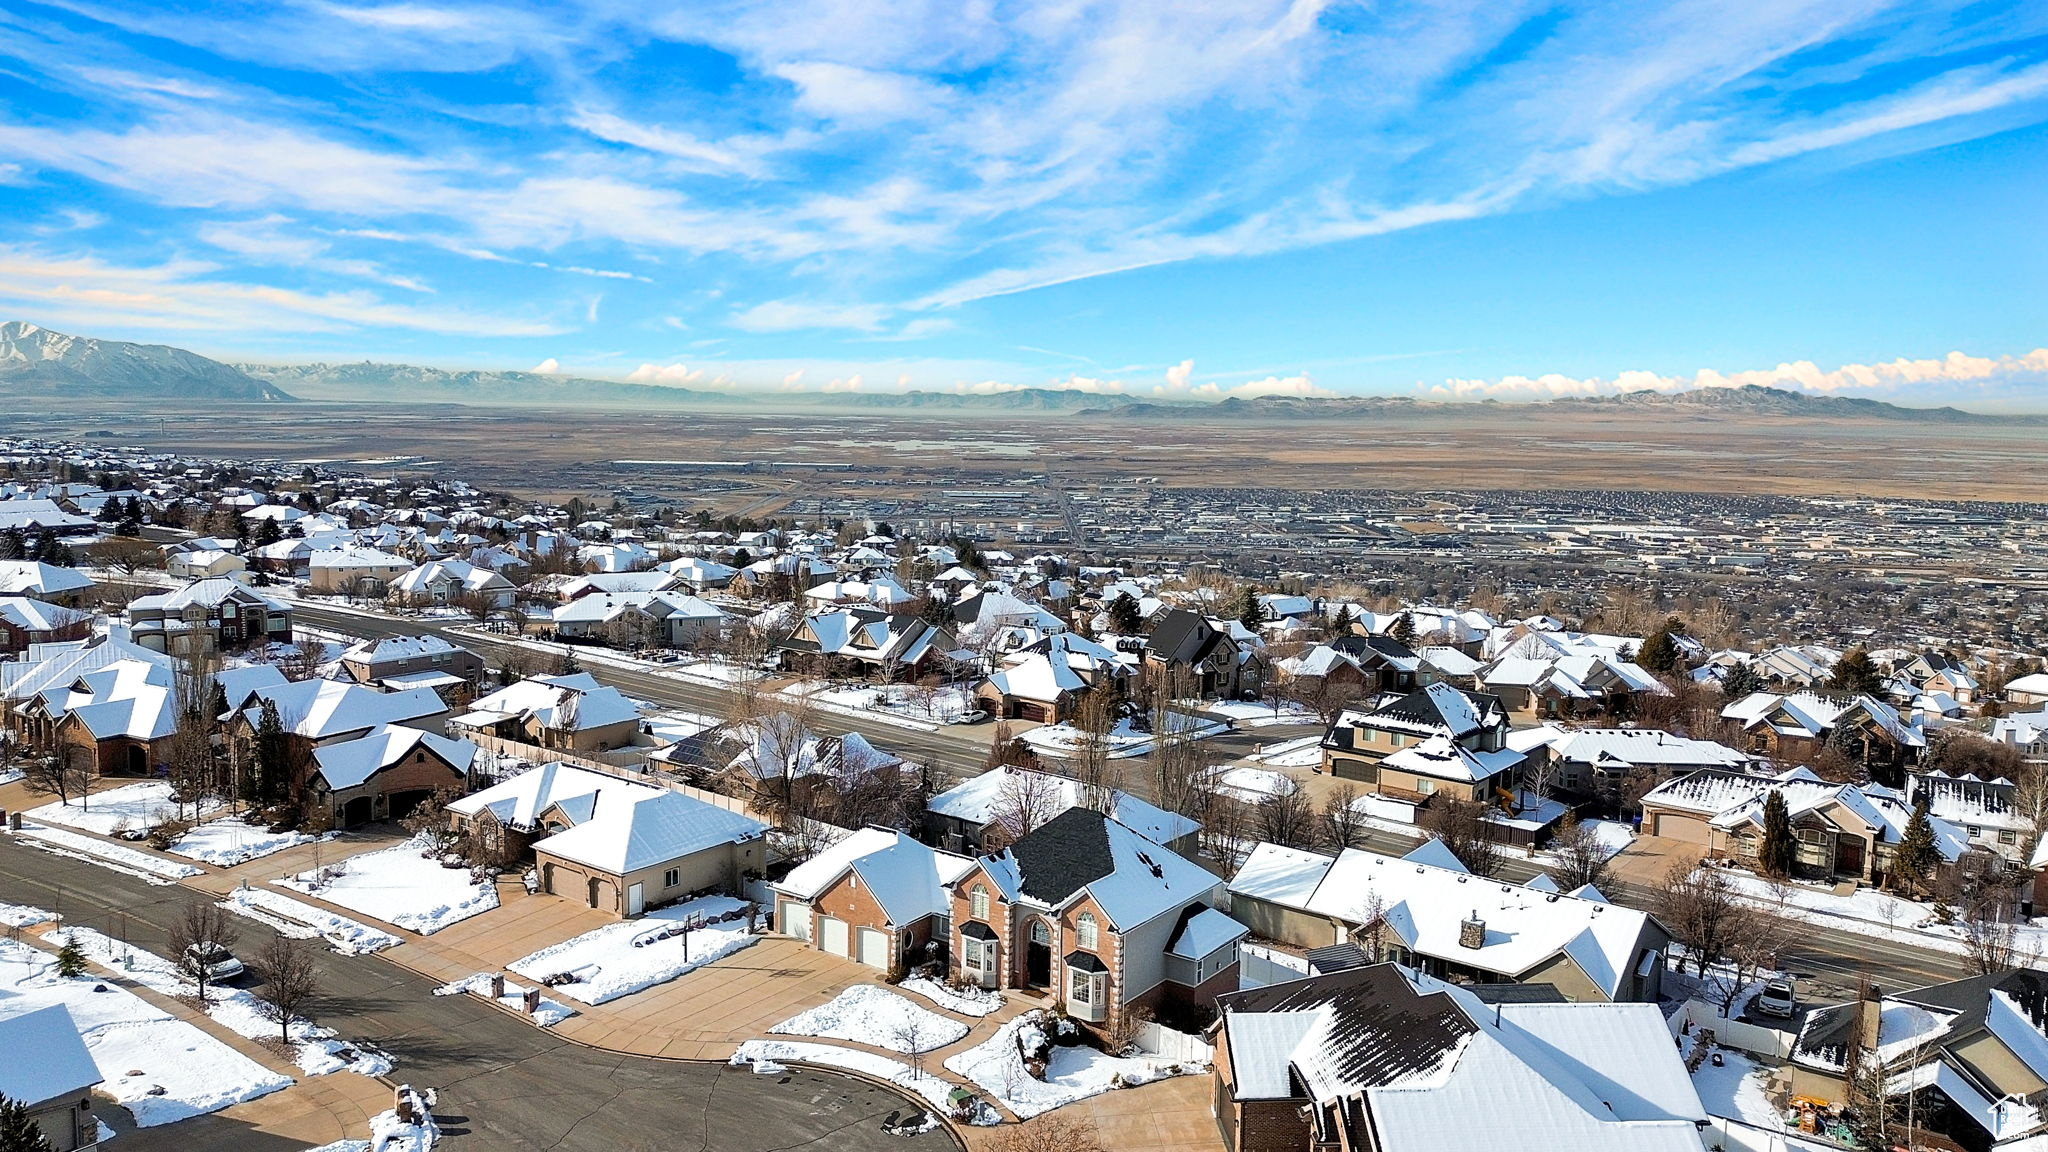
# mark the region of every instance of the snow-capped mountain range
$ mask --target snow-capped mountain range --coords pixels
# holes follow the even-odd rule
[[[223,363],[174,347],[72,336],[20,321],[0,323],[0,394],[90,397],[181,397],[200,400],[289,401],[294,398],[273,385]]]

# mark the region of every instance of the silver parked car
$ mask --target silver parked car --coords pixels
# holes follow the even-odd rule
[[[1752,1007],[1755,1012],[1764,1015],[1788,1019],[1794,1016],[1797,1010],[1795,986],[1790,977],[1769,979],[1753,999]]]
[[[183,965],[188,973],[197,975],[203,971],[207,983],[212,984],[232,979],[243,974],[244,964],[225,948],[217,944],[205,943],[190,945],[183,958]]]

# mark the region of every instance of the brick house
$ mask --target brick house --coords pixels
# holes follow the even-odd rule
[[[1234,699],[1246,692],[1255,692],[1263,685],[1264,658],[1249,641],[1242,641],[1199,614],[1183,609],[1168,609],[1154,615],[1148,623],[1149,631],[1143,650],[1143,665],[1153,673],[1186,673],[1194,692],[1201,697]]]
[[[484,733],[560,751],[584,753],[607,751],[630,744],[639,727],[639,709],[613,687],[601,685],[588,673],[525,679],[474,701],[465,712],[448,721],[453,728]]]
[[[395,690],[428,687],[452,706],[465,704],[472,698],[486,671],[485,661],[476,653],[434,635],[384,637],[362,641],[341,653],[341,669],[353,682]]]
[[[174,591],[137,598],[128,605],[127,615],[134,642],[155,650],[186,657],[273,643],[292,643],[292,615],[290,607],[232,579],[206,579]]]
[[[951,911],[950,886],[973,866],[971,858],[932,849],[898,830],[871,826],[839,839],[770,887],[775,893],[775,924],[779,930],[832,955],[850,959],[895,976],[941,955],[948,936]]]
[[[361,738],[317,747],[313,752],[315,764],[309,790],[311,802],[331,811],[335,827],[351,827],[378,820],[404,817],[422,800],[443,789],[465,790],[478,749],[468,741],[456,740],[410,727],[381,725]]]
[[[1048,821],[1000,852],[979,857],[952,888],[950,973],[984,988],[1034,990],[1064,1002],[1075,1019],[1100,1027],[1126,1006],[1174,1004],[1204,1011],[1217,994],[1237,986],[1236,944],[1248,931],[1215,908],[1226,898],[1220,878],[1092,809],[1072,808]]]
[[[88,613],[19,596],[0,596],[0,657],[11,657],[25,652],[30,645],[82,640],[91,634],[92,618]]]

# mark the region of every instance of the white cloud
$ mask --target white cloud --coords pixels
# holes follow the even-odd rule
[[[678,387],[700,383],[706,379],[708,373],[701,369],[692,369],[681,363],[662,365],[644,363],[626,376],[628,382]]]
[[[779,299],[758,304],[733,316],[731,323],[736,327],[749,332],[777,332],[821,328],[833,328],[872,331],[880,328],[889,311],[885,308],[873,305],[844,305]]]
[[[1208,382],[1190,390],[1190,394],[1198,397],[1219,399],[1226,398],[1253,399],[1263,397],[1328,397],[1336,395],[1333,391],[1315,385],[1307,373],[1287,377],[1271,377],[1227,387]]]
[[[557,374],[561,371],[558,358],[548,357],[533,367],[530,371],[537,374]]]
[[[1532,377],[1512,375],[1495,380],[1449,379],[1439,385],[1418,386],[1431,395],[1461,399],[1547,399],[1563,397],[1611,395],[1635,391],[1675,392],[1703,388],[1733,388],[1756,385],[1816,394],[1863,394],[1946,399],[2014,387],[2048,385],[2048,347],[2014,356],[1982,357],[1955,351],[1941,358],[1903,359],[1873,364],[1848,364],[1826,371],[1810,361],[1784,362],[1773,368],[1726,372],[1704,368],[1689,376],[1669,376],[1641,370],[1624,371],[1612,377],[1579,378],[1554,373]]]
[[[168,331],[275,332],[395,329],[478,336],[536,336],[561,334],[566,328],[551,322],[449,309],[426,309],[393,304],[365,291],[310,293],[250,282],[219,279],[217,266],[199,261],[177,261],[145,266],[120,265],[88,256],[54,255],[30,249],[0,246],[0,305],[12,314],[45,317],[65,323]]]
[[[788,62],[775,67],[772,72],[797,86],[796,108],[821,118],[867,126],[916,117],[930,112],[947,102],[946,89],[913,76],[828,62]]]

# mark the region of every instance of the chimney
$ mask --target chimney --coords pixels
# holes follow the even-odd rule
[[[1458,944],[1462,948],[1476,950],[1483,948],[1485,937],[1485,923],[1474,909],[1471,915],[1460,923]]]

